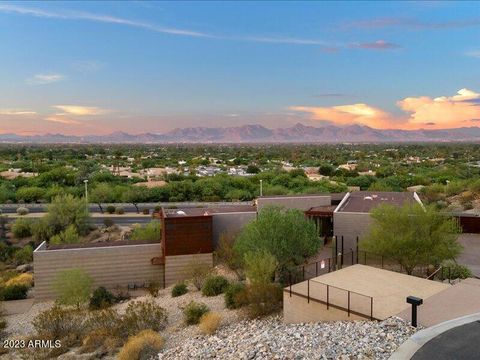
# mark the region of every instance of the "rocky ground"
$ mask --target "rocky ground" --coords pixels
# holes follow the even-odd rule
[[[417,330],[398,318],[393,318],[380,322],[358,321],[327,322],[312,324],[283,324],[281,316],[275,316],[261,320],[245,320],[225,326],[219,329],[215,335],[209,336],[196,335],[189,338],[176,347],[168,347],[160,353],[160,359],[292,359],[387,359],[395,349]]]

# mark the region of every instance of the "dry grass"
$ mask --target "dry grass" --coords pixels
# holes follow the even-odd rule
[[[23,285],[32,286],[33,284],[33,275],[29,273],[23,273],[8,280],[5,284],[5,286],[18,285]]]
[[[221,323],[221,315],[217,313],[213,312],[208,312],[202,316],[200,320],[199,327],[203,334],[210,335],[214,334],[220,325]]]
[[[130,337],[126,344],[122,348],[119,353],[117,357],[118,360],[136,360],[145,359],[156,356],[164,344],[163,338],[156,332],[152,330],[144,330],[134,336]]]

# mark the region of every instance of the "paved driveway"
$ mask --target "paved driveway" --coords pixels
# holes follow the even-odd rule
[[[457,263],[468,266],[471,269],[475,276],[480,277],[480,234],[463,234],[459,237],[459,241],[464,247],[463,253],[457,258]]]

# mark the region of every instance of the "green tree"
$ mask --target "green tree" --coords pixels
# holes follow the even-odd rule
[[[76,198],[71,195],[62,195],[54,198],[52,202],[48,207],[48,212],[45,218],[46,224],[50,227],[53,234],[58,234],[66,230],[70,225],[74,225],[79,235],[84,235],[88,232],[90,215],[86,207],[84,200],[80,198]]]
[[[246,276],[251,284],[269,284],[274,280],[274,276],[278,263],[276,259],[273,255],[263,249],[262,251],[252,252],[246,253],[244,257]]]
[[[72,268],[59,272],[56,276],[53,285],[57,295],[57,302],[63,305],[76,306],[79,308],[83,304],[89,301],[93,281],[89,275],[81,268]]]
[[[67,227],[67,229],[56,235],[52,236],[50,240],[50,244],[67,244],[78,243],[80,240],[80,238],[77,231],[75,225],[71,225]]]
[[[17,191],[16,196],[17,196],[17,200],[22,200],[25,202],[29,203],[36,202],[41,199],[42,199],[45,194],[45,190],[39,187],[22,187]]]
[[[132,240],[160,240],[161,236],[161,225],[159,221],[154,220],[149,223],[143,226],[139,225],[135,226],[130,236]]]
[[[418,265],[439,265],[446,260],[454,260],[459,254],[462,248],[457,239],[460,232],[459,227],[456,221],[437,211],[432,207],[423,208],[419,203],[407,203],[401,207],[385,204],[377,207],[371,213],[372,223],[368,232],[360,243],[362,249],[397,261],[410,275]]]
[[[257,220],[247,224],[239,235],[235,243],[234,248],[235,253],[243,260],[244,255],[250,252],[264,251],[273,255],[276,259],[278,263],[278,269],[282,271],[287,270],[289,267],[301,264],[308,258],[316,254],[321,247],[321,242],[318,236],[314,223],[305,217],[302,211],[295,209],[284,210],[277,207],[266,207],[259,212]]]
[[[140,187],[134,186],[129,188],[124,192],[122,196],[122,200],[126,203],[132,203],[135,207],[138,214],[139,212],[138,203],[144,202],[147,198],[148,194],[148,188],[144,187]]]
[[[328,164],[322,164],[319,168],[319,174],[322,175],[326,176],[330,176],[334,173],[335,169],[332,165]]]
[[[102,204],[115,202],[115,195],[112,189],[112,188],[111,184],[104,183],[100,183],[92,190],[89,197],[91,202],[96,203],[99,207],[102,214],[104,211],[102,205]]]

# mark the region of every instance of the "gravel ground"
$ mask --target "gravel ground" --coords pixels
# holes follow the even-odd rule
[[[10,337],[32,334],[35,331],[31,323],[34,318],[40,313],[45,310],[53,306],[53,302],[43,302],[34,304],[27,312],[13,315],[5,316],[5,320],[7,321],[7,326],[6,330]]]
[[[283,324],[281,316],[275,316],[261,320],[245,320],[221,327],[215,335],[209,336],[198,335],[185,340],[178,347],[168,347],[159,354],[160,359],[280,359],[387,359],[394,350],[416,331],[400,318],[391,318],[381,322],[357,321],[327,322],[311,324]]]

